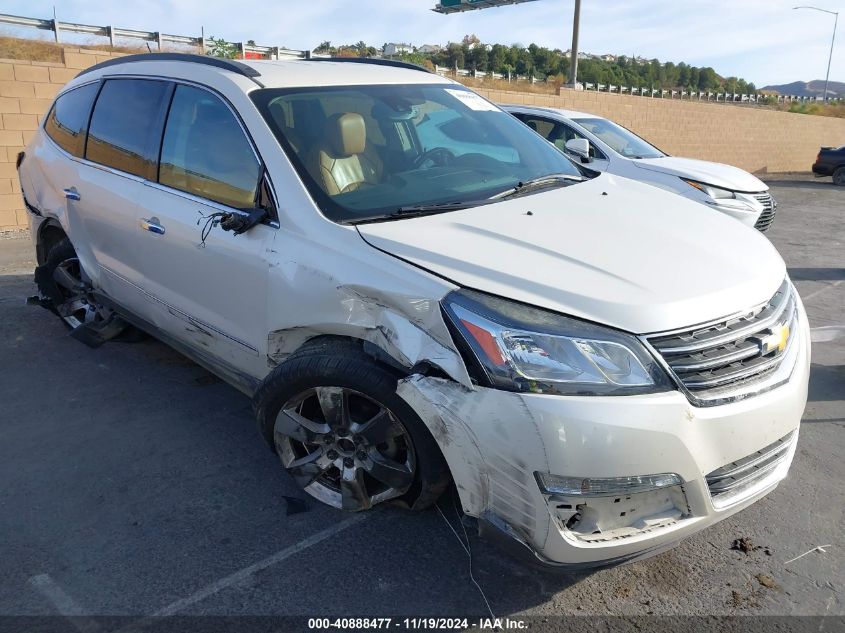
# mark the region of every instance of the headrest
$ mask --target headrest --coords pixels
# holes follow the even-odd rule
[[[327,126],[328,138],[337,157],[347,157],[363,153],[366,145],[366,127],[363,117],[356,113],[334,114],[328,119]]]

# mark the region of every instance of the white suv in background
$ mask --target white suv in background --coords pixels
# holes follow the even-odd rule
[[[147,54],[111,60],[84,71],[61,91],[38,133],[17,160],[37,251],[38,301],[58,313],[81,340],[95,347],[135,325],[181,351],[252,397],[261,434],[304,492],[340,510],[362,511],[387,500],[425,509],[454,481],[464,513],[478,519],[481,530],[550,566],[608,564],[653,553],[752,504],[777,486],[790,469],[807,394],[811,347],[805,311],[777,251],[762,235],[675,195],[611,174],[591,175],[504,111],[457,83],[402,63],[356,59],[241,62],[177,54]]]
[[[777,203],[771,195],[766,184],[751,174],[733,166],[701,160],[669,156],[629,130],[607,119],[591,114],[544,107],[503,106],[507,110],[557,147],[594,170],[611,173],[647,183],[674,192],[718,210],[764,232],[771,226],[777,210]]]

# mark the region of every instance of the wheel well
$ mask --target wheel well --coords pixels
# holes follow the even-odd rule
[[[48,254],[55,245],[67,237],[61,226],[52,221],[48,220],[41,225],[38,232],[38,237],[36,247],[37,261],[39,265],[43,265],[46,260]]]
[[[405,366],[379,346],[367,340],[353,337],[338,335],[318,335],[307,340],[286,359],[287,360],[301,355],[313,353],[317,350],[324,351],[329,354],[341,352],[345,350],[353,350],[364,353],[382,367],[400,379],[416,374],[449,378],[440,368],[425,361],[411,367]]]

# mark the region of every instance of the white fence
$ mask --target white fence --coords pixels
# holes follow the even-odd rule
[[[750,103],[765,102],[769,99],[776,99],[777,103],[798,102],[823,102],[822,97],[812,97],[789,95],[765,95],[757,93],[746,94],[740,93],[701,91],[673,90],[591,83],[577,83],[578,89],[659,98],[682,99],[734,103]],[[482,79],[486,77],[516,82],[529,81],[534,84],[543,82],[532,76],[514,75],[435,66],[435,72],[444,76],[448,75],[463,77],[471,76]],[[845,103],[845,97],[829,97],[827,101],[831,103]]]
[[[0,14],[0,24],[15,27],[33,28],[52,32],[54,41],[60,44],[64,33],[84,34],[108,38],[110,46],[115,46],[118,40],[133,40],[145,42],[149,50],[152,43],[158,51],[168,44],[194,49],[201,54],[206,54],[215,43],[203,34],[196,36],[175,35],[158,32],[150,32],[107,26],[88,25],[68,22],[61,22],[57,19],[42,19]],[[295,57],[299,58],[308,56],[308,52],[277,47],[253,45],[242,42],[225,42],[235,48],[241,58],[266,59],[275,59]]]

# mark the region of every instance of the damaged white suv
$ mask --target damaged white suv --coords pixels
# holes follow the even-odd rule
[[[807,318],[781,258],[762,234],[687,200],[607,173],[593,178],[512,116],[457,83],[400,63],[350,60],[231,61],[175,54],[122,57],[85,70],[64,89],[17,164],[38,254],[39,300],[72,325],[72,335],[94,346],[134,326],[170,344],[253,397],[260,431],[304,491],[334,507],[357,512],[389,499],[424,509],[454,480],[465,513],[478,519],[482,529],[549,565],[598,565],[656,552],[760,499],[785,477],[795,451],[807,390],[810,356]]]

